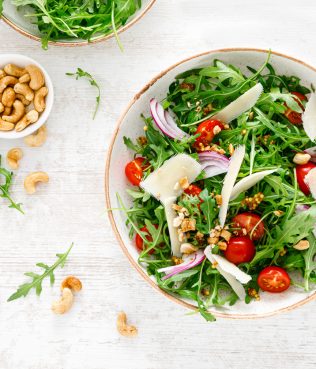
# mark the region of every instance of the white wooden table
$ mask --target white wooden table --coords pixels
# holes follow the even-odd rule
[[[0,288],[0,369],[108,369],[233,368],[244,369],[263,368],[316,368],[315,342],[316,336],[315,302],[287,314],[261,320],[238,321],[220,320],[214,324],[205,323],[199,316],[186,316],[187,311],[154,292],[131,267],[120,249],[111,229],[105,212],[104,189],[104,170],[105,156],[116,119],[132,96],[153,76],[173,63],[195,53],[216,48],[239,46],[270,48],[295,56],[315,65],[316,5],[314,0],[299,1],[294,0],[264,1],[159,0],[144,19],[121,36],[125,49],[122,55],[114,40],[84,48],[53,48],[43,51],[38,44],[16,33],[0,21],[0,53],[26,53],[47,67],[55,86],[56,100],[48,125],[48,142],[41,148],[27,148],[22,141],[0,141],[0,154],[5,155],[8,149],[15,146],[22,147],[25,155],[15,179],[13,197],[23,203],[26,214],[22,215],[6,207],[1,198]],[[51,289],[46,281],[40,299],[32,293],[24,299],[9,303],[5,300],[25,278],[22,273],[34,269],[35,263],[40,261],[53,263],[55,252],[64,252],[73,240],[75,245],[66,267],[56,272],[56,285]],[[77,296],[72,312],[63,316],[56,316],[50,310],[51,302],[59,296],[59,283],[67,274],[75,274],[83,280],[84,290]],[[79,66],[92,73],[103,87],[101,109],[95,121],[91,121],[95,95],[94,89],[84,81],[77,81],[65,76],[66,72],[73,71]],[[50,184],[42,186],[34,196],[26,195],[23,188],[23,180],[27,172],[44,169],[50,176]],[[130,339],[119,336],[115,326],[116,314],[122,308],[131,320],[139,329],[138,338]]]

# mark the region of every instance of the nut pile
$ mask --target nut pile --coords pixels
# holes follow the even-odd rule
[[[23,130],[29,125],[38,121],[40,114],[44,111],[46,106],[45,99],[48,93],[48,89],[45,85],[45,79],[41,70],[36,65],[27,65],[25,69],[13,64],[6,64],[3,69],[0,69],[0,131],[9,131],[14,130],[18,132]]]

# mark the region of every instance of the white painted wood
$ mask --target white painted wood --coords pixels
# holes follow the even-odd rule
[[[22,140],[16,142],[0,141],[0,152],[3,156],[13,146],[23,147],[25,156],[17,173],[13,196],[23,203],[27,215],[23,216],[1,203],[0,283],[0,369],[124,369],[215,368],[250,369],[258,367],[273,368],[316,368],[315,346],[316,332],[315,302],[287,314],[261,320],[247,321],[220,320],[214,324],[207,324],[197,316],[186,316],[186,310],[170,302],[152,290],[131,267],[117,244],[104,211],[103,171],[105,155],[116,120],[132,96],[152,77],[166,67],[183,58],[207,49],[237,46],[267,47],[296,56],[308,62],[316,64],[316,51],[314,45],[316,3],[312,0],[287,0],[256,2],[250,0],[218,2],[206,0],[159,0],[145,18],[121,36],[126,51],[121,53],[113,40],[89,47],[64,49],[51,47],[48,51],[43,51],[38,44],[16,33],[0,21],[0,53],[22,53],[33,57],[45,66],[53,79],[56,94],[55,105],[48,124],[49,134],[47,143],[41,148],[26,148]],[[50,290],[46,281],[42,297],[32,296],[6,304],[6,299],[23,280],[23,272],[34,269],[36,261],[53,262],[55,253],[64,251],[73,240],[75,246],[65,269],[57,271],[56,286]],[[54,316],[50,310],[51,301],[58,297],[60,280],[70,273],[82,278],[84,289],[78,294],[72,311],[64,316]],[[65,76],[65,72],[76,70],[77,65],[93,73],[101,84],[103,97],[100,111],[95,121],[91,120],[94,104],[95,91],[84,81],[75,81]],[[32,170],[46,170],[50,176],[50,184],[42,186],[34,196],[27,196],[23,189],[23,177]],[[139,336],[134,339],[120,338],[115,327],[116,314],[121,309],[125,310],[133,323],[139,328]]]

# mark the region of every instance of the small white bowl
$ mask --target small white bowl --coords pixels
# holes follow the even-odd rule
[[[216,58],[239,67],[243,72],[247,73],[247,65],[258,68],[262,65],[267,57],[268,50],[250,49],[242,48],[238,49],[224,49],[211,51],[196,55],[180,62],[163,71],[148,83],[131,101],[118,121],[108,152],[105,176],[106,198],[106,205],[108,209],[120,207],[115,194],[119,193],[125,205],[129,206],[133,203],[126,191],[128,185],[124,170],[125,165],[134,156],[130,151],[123,147],[123,137],[126,136],[135,139],[143,134],[143,123],[140,117],[140,113],[150,116],[149,107],[150,98],[155,97],[160,100],[166,96],[170,83],[174,81],[175,76],[190,69],[199,68],[211,65]],[[211,312],[218,317],[246,319],[265,317],[294,309],[316,298],[316,288],[306,293],[292,285],[288,290],[281,294],[273,294],[262,291],[260,302],[254,302],[249,304],[239,301],[234,306],[218,307],[211,307]],[[144,278],[147,282],[166,297],[190,309],[196,309],[196,305],[187,299],[168,294],[159,288],[154,277],[148,276],[146,270],[136,262],[139,255],[133,242],[129,237],[129,231],[126,225],[126,218],[122,211],[109,211],[109,215],[112,227],[123,251],[133,266]],[[316,85],[316,69],[299,60],[273,51],[271,57],[271,63],[279,74],[295,75],[301,78],[303,85],[310,86],[310,84]]]
[[[30,125],[20,132],[16,132],[15,130],[9,131],[0,131],[0,138],[11,139],[16,139],[21,138],[27,136],[31,134],[37,130],[45,123],[48,118],[52,108],[54,99],[54,94],[53,85],[51,80],[48,74],[41,64],[30,58],[26,56],[18,54],[0,54],[0,70],[7,64],[11,63],[21,67],[24,67],[30,64],[33,64],[40,68],[44,75],[45,79],[45,84],[48,89],[48,93],[46,97],[46,107],[44,111],[40,115],[38,121]]]

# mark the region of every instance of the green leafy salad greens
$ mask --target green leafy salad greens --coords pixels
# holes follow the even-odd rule
[[[13,4],[18,7],[30,6],[33,10],[25,9],[27,17],[36,24],[41,35],[43,49],[47,49],[49,41],[57,41],[75,38],[82,39],[90,41],[93,38],[100,35],[107,35],[114,32],[120,46],[121,47],[117,34],[117,30],[121,27],[125,25],[128,20],[141,6],[141,0],[70,0],[66,1],[62,0],[13,0]]]
[[[256,254],[250,262],[237,265],[253,279],[244,286],[246,293],[245,303],[252,302],[260,293],[257,278],[260,271],[270,265],[280,266],[291,274],[291,284],[308,291],[316,280],[316,244],[313,232],[316,216],[316,203],[310,194],[306,196],[298,187],[295,171],[294,155],[313,145],[301,125],[292,124],[284,113],[289,109],[300,114],[306,101],[298,102],[292,92],[306,95],[312,91],[301,84],[299,77],[279,75],[270,63],[269,58],[258,71],[249,66],[246,73],[217,59],[209,67],[189,70],[177,76],[170,86],[163,103],[164,108],[169,108],[175,116],[179,128],[190,134],[190,138],[175,140],[167,137],[157,129],[152,119],[143,117],[144,135],[133,142],[130,138],[124,137],[124,144],[138,156],[145,158],[148,164],[144,170],[144,177],[159,167],[169,158],[179,153],[186,153],[197,159],[197,152],[193,144],[199,135],[195,132],[199,124],[213,115],[260,81],[264,90],[254,107],[234,120],[216,136],[216,145],[229,157],[230,146],[245,145],[246,153],[236,181],[261,170],[278,169],[272,174],[267,176],[230,203],[226,223],[227,229],[233,234],[232,218],[239,213],[250,211],[259,215],[264,223],[264,235],[255,242]],[[207,308],[235,304],[238,298],[226,280],[207,258],[197,266],[166,279],[157,270],[177,263],[171,252],[168,228],[162,204],[139,187],[126,189],[133,200],[133,207],[127,208],[117,194],[120,208],[126,214],[131,240],[138,234],[145,246],[139,255],[139,263],[147,268],[148,274],[155,277],[160,288],[169,293],[194,301],[203,317],[208,321],[216,320]],[[177,200],[177,205],[185,208],[196,223],[195,230],[187,232],[185,241],[202,250],[208,245],[209,231],[218,225],[219,206],[215,197],[221,193],[225,174],[205,179],[202,173],[195,182],[202,190],[198,197],[184,193]],[[292,247],[303,239],[308,239],[310,247],[306,250],[298,250]],[[246,200],[253,199],[258,194],[263,194],[261,201],[252,208]],[[223,251],[216,244],[212,253],[223,255]],[[295,208],[303,204],[308,210],[298,213]],[[145,225],[148,231],[141,230]]]

